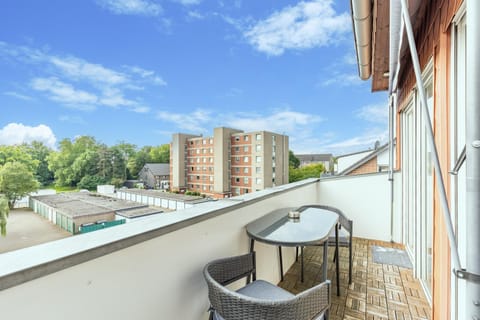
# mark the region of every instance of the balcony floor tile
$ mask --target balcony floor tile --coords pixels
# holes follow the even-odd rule
[[[336,288],[335,265],[333,259],[334,247],[329,248],[329,255],[328,278],[332,280],[332,304],[330,312],[330,320],[336,320],[348,319],[353,320],[365,319],[370,320],[426,319],[431,319],[431,308],[426,298],[421,285],[413,276],[412,270],[392,265],[373,263],[370,246],[382,246],[403,249],[402,245],[378,241],[354,238],[353,245],[353,267],[352,284],[348,286],[348,248],[340,248],[340,281],[341,297],[336,296]],[[296,262],[288,271],[279,286],[295,294],[307,289],[319,283],[321,279],[322,247],[306,247],[304,251],[304,263],[305,281],[300,283],[300,263]]]

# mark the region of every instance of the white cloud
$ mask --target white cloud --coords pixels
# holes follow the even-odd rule
[[[138,66],[122,66],[120,71],[108,68],[100,64],[90,62],[74,56],[60,56],[49,54],[45,51],[23,46],[16,46],[0,41],[0,57],[10,59],[34,66],[37,74],[44,74],[31,80],[31,87],[35,90],[47,93],[49,98],[68,107],[84,110],[92,110],[99,106],[120,107],[126,107],[127,110],[144,113],[149,111],[149,107],[143,105],[140,99],[128,99],[128,90],[144,90],[145,86],[166,86],[167,82],[154,71],[145,69]],[[30,97],[13,92],[5,92],[4,94],[26,100]]]
[[[204,15],[201,13],[197,11],[189,11],[188,13],[188,17],[192,19],[202,20],[205,19],[205,15]]]
[[[47,57],[52,64],[60,70],[67,77],[78,80],[86,80],[96,84],[117,85],[125,83],[128,81],[127,76],[121,73],[104,67],[98,64],[94,64],[75,57],[71,57],[62,58],[54,56]]]
[[[33,141],[38,141],[42,142],[47,146],[51,148],[55,148],[56,138],[52,131],[48,126],[41,124],[35,127],[29,126],[24,125],[20,123],[10,123],[3,127],[0,131],[0,144],[9,145],[14,145],[24,143],[29,143]]]
[[[172,0],[175,2],[181,4],[185,6],[196,5],[200,4],[203,1],[201,0]]]
[[[308,2],[303,1],[294,6],[287,7],[280,11],[274,13],[264,20],[258,22],[252,27],[245,31],[244,35],[251,45],[259,51],[272,55],[281,55],[286,50],[290,49],[299,50],[325,46],[335,42],[351,29],[351,21],[348,13],[337,14],[332,6],[333,0],[316,0]]]
[[[207,132],[207,129],[202,126],[205,125],[211,121],[212,119],[209,111],[200,109],[198,109],[193,112],[189,113],[173,113],[165,111],[159,111],[157,114],[157,118],[174,124],[180,129],[188,131],[188,132],[201,133]]]
[[[58,117],[59,121],[71,123],[75,124],[79,124],[83,125],[86,124],[85,120],[81,117],[80,116],[66,115],[62,115]]]
[[[337,154],[342,154],[347,153],[353,151],[365,150],[369,148],[373,148],[376,141],[380,141],[380,143],[384,143],[388,141],[388,130],[381,129],[377,128],[371,128],[366,130],[363,134],[355,137],[328,144],[322,146],[322,148],[328,150],[332,150]]]
[[[322,121],[321,117],[315,115],[287,110],[279,110],[273,111],[271,115],[251,114],[236,114],[232,116],[227,116],[226,122],[228,126],[241,129],[248,132],[251,131],[258,131],[262,130],[282,133],[293,134],[299,130],[303,130],[310,125]]]
[[[328,79],[324,80],[319,84],[322,86],[331,86],[331,85],[344,87],[349,86],[353,86],[360,85],[364,83],[359,77],[357,74],[351,73],[341,73],[335,72],[337,73],[332,74]]]
[[[72,85],[65,83],[54,77],[48,78],[34,78],[31,83],[32,88],[38,91],[47,92],[51,100],[57,101],[71,107],[82,110],[92,110],[98,101],[98,97],[95,95],[82,90],[75,89]]]
[[[157,2],[149,0],[97,0],[98,4],[103,7],[115,14],[132,15],[157,16],[162,13],[162,7]]]
[[[380,103],[378,104],[368,105],[361,108],[357,110],[356,115],[360,118],[367,121],[382,124],[386,126],[388,125],[389,111],[388,107],[386,103]]]
[[[14,97],[22,100],[29,101],[33,100],[33,98],[29,96],[15,92],[11,91],[9,91],[2,93],[5,95]]]
[[[166,86],[167,82],[161,77],[157,75],[156,75],[155,71],[143,69],[143,68],[136,66],[123,66],[132,73],[139,75],[141,78],[153,84],[161,86]]]

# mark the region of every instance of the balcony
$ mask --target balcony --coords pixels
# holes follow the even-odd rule
[[[341,256],[342,282],[342,297],[333,296],[332,319],[402,319],[424,319],[429,314],[428,303],[423,299],[420,285],[414,280],[411,272],[386,265],[377,265],[370,261],[368,246],[375,242],[364,240],[387,241],[400,238],[400,230],[390,230],[391,218],[387,174],[376,174],[372,176],[336,178],[325,180],[311,179],[229,199],[206,203],[174,213],[161,215],[92,233],[80,235],[0,255],[0,311],[14,319],[29,319],[41,317],[47,319],[94,319],[206,319],[208,306],[207,290],[202,273],[203,266],[213,259],[245,253],[250,246],[244,226],[273,209],[319,203],[338,207],[354,220],[355,251],[353,284],[347,288],[343,270],[347,270]],[[279,284],[278,251],[275,247],[257,243],[257,277]],[[283,250],[284,270],[292,266],[282,284],[294,292],[312,284],[309,280],[315,274],[316,267],[307,267],[307,280],[304,285],[296,283],[295,249]],[[315,250],[307,249],[306,254],[312,262],[318,255]],[[393,219],[399,221],[399,209],[395,208]],[[384,281],[375,281],[375,286],[370,285],[370,280],[380,278]],[[368,312],[381,309],[387,313]]]

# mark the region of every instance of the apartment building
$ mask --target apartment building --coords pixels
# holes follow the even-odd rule
[[[240,130],[230,128],[220,127],[214,129],[214,134],[210,137],[197,136],[179,133],[173,135],[170,151],[170,184],[172,190],[185,190],[199,192],[217,198],[221,198],[245,194],[282,184],[288,183],[288,136],[265,131],[246,133]]]

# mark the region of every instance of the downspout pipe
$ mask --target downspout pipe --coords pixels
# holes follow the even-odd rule
[[[444,220],[450,245],[451,255],[455,270],[461,270],[460,258],[458,252],[456,239],[451,220],[451,216],[446,194],[438,153],[435,143],[433,130],[427,106],[427,102],[425,90],[423,83],[421,70],[413,31],[406,0],[401,0],[402,10],[402,14],[413,65],[415,75],[421,102],[421,108],[425,125],[427,132],[427,139],[432,151],[432,161],[434,166],[436,179],[436,185],[439,192],[439,196]]]
[[[389,103],[389,172],[390,194],[390,240],[393,244],[394,240],[394,175],[393,177],[394,171],[394,128],[393,123],[395,120],[395,112],[394,112],[396,104],[395,103],[395,96],[390,94]]]
[[[466,0],[467,15],[466,13],[467,35],[466,58],[466,90],[467,94],[466,101],[466,205],[466,268],[467,274],[480,275],[480,235],[479,231],[480,221],[480,107],[480,39],[478,34],[480,29],[480,1],[476,0]],[[480,282],[471,281],[467,281],[466,286],[466,295],[467,299],[465,307],[467,319],[480,319]]]
[[[372,42],[371,38],[372,20],[372,5],[371,0],[351,0],[352,19],[354,32],[355,44],[359,71],[359,75],[362,80],[366,80],[370,78],[371,74],[371,52]]]

